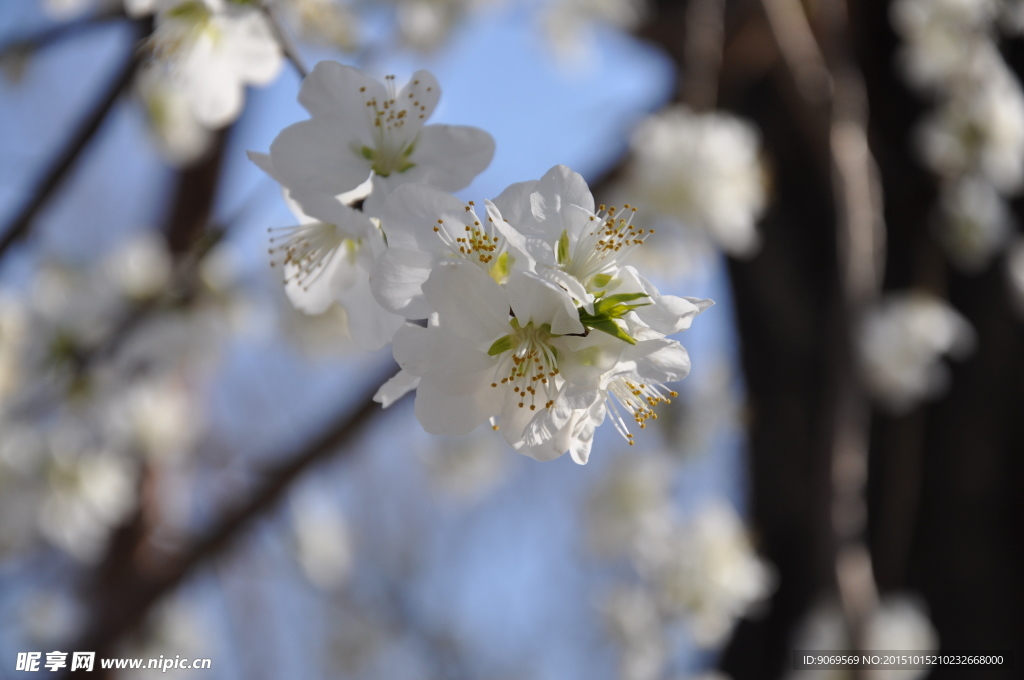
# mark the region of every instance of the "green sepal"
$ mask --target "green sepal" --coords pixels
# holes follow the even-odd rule
[[[636,344],[636,340],[631,337],[616,321],[629,312],[640,307],[648,305],[652,303],[625,304],[636,300],[649,297],[644,293],[624,293],[598,298],[594,304],[594,314],[589,314],[582,307],[578,310],[580,322],[587,328],[601,331],[623,340],[631,344]]]
[[[606,333],[633,345],[638,342],[634,339],[611,318],[603,317],[594,317],[581,313],[580,320],[585,327]]]
[[[490,347],[487,354],[491,356],[496,356],[505,352],[515,347],[513,335],[506,335],[495,341]]]
[[[642,298],[648,297],[646,293],[640,292],[636,293],[625,293],[608,296],[602,300],[603,304],[611,303],[616,304],[624,302],[630,302]]]

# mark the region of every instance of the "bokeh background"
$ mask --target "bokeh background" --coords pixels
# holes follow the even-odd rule
[[[1015,650],[1024,638],[1024,316],[1024,248],[1019,234],[1024,180],[1024,4],[1013,0],[692,0],[681,2],[630,0],[281,0],[242,4],[279,30],[285,58],[273,81],[247,90],[243,108],[224,125],[206,125],[191,114],[180,82],[166,76],[156,32],[165,16],[128,16],[121,0],[4,0],[0,10],[0,677],[15,677],[18,652],[95,651],[98,657],[211,658],[212,669],[169,672],[203,678],[578,678],[648,680],[856,677],[851,671],[793,671],[792,649]],[[434,71],[444,91],[433,122],[476,125],[495,136],[495,161],[459,196],[479,201],[563,163],[585,175],[599,200],[637,205],[639,222],[658,228],[636,262],[664,292],[716,300],[681,337],[694,370],[632,448],[607,424],[587,465],[525,459],[489,431],[451,440],[423,434],[407,399],[384,411],[368,399],[395,367],[388,348],[369,356],[353,347],[340,306],[314,318],[291,308],[268,252],[268,230],[295,224],[276,184],[246,159],[246,150],[266,151],[279,130],[307,116],[296,101],[301,68],[329,58],[402,81],[420,67]],[[1013,670],[941,667],[872,677],[1010,678]],[[95,670],[100,677],[150,677],[159,671]]]

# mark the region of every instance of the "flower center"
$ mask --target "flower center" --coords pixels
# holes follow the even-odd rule
[[[474,262],[483,268],[500,285],[506,281],[511,270],[511,261],[505,240],[495,226],[492,217],[488,216],[486,223],[482,223],[475,211],[475,203],[471,201],[465,206],[466,224],[449,225],[440,217],[432,229],[449,249],[452,256]]]
[[[550,340],[558,336],[552,334],[549,324],[535,325],[531,322],[522,327],[515,317],[509,321],[514,331],[494,342],[488,354],[501,356],[495,368],[495,381],[490,384],[495,389],[511,387],[514,395],[518,396],[518,407],[536,410],[539,403],[544,408],[551,408],[554,403],[559,373],[557,366],[557,350],[550,344]]]
[[[426,107],[416,97],[414,92],[410,93],[411,102],[398,102],[395,90],[395,75],[389,75],[384,78],[388,96],[383,102],[374,97],[365,100],[366,87],[361,87],[368,113],[372,122],[375,146],[364,146],[358,151],[366,160],[370,161],[372,170],[378,175],[386,178],[393,172],[403,173],[416,165],[410,160],[415,148],[416,136],[426,114]],[[413,85],[419,85],[419,80],[414,80]],[[415,117],[416,123],[409,122]]]
[[[678,396],[678,392],[667,390],[662,383],[651,383],[633,382],[621,376],[611,381],[608,387],[608,392],[629,414],[641,429],[645,429],[647,419],[657,420],[657,415],[654,410],[659,404],[671,404],[671,399]],[[629,432],[624,418],[613,401],[606,397],[606,402],[611,419],[619,433],[633,446],[633,435]]]
[[[285,268],[285,283],[295,283],[306,291],[321,276],[339,249],[346,248],[350,259],[354,258],[360,246],[360,240],[347,237],[336,225],[318,222],[281,228],[267,229],[271,233],[269,254],[273,256],[271,263],[272,268],[280,265]]]
[[[604,287],[608,282],[604,275],[615,268],[634,250],[643,243],[654,230],[639,229],[631,224],[637,209],[625,203],[623,212],[628,211],[628,216],[623,218],[617,207],[599,206],[598,212],[590,216],[592,230],[581,235],[570,254],[569,250],[568,233],[564,233],[558,244],[556,254],[559,265],[568,273],[584,284],[588,289]]]

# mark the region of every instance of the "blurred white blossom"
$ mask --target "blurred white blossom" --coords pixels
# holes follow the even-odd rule
[[[919,132],[919,142],[924,158],[931,168],[947,178],[973,173],[985,178],[1000,192],[1013,193],[1019,190],[1024,180],[1024,94],[1016,78],[998,56],[984,79],[969,87],[965,87],[962,94],[948,99],[922,125]]]
[[[179,656],[189,660],[214,657],[215,640],[212,636],[213,626],[198,602],[180,595],[164,601],[149,615],[146,629],[148,634],[143,640],[127,647],[126,655],[151,658]],[[183,680],[195,676],[195,670],[170,668],[167,672],[160,673],[163,677]],[[130,680],[144,680],[153,675],[153,671],[144,669],[136,671],[128,671],[122,676]]]
[[[461,500],[470,501],[482,498],[504,478],[509,468],[509,462],[499,442],[492,434],[478,429],[465,437],[439,438],[436,445],[427,450],[420,452],[420,456],[434,484],[445,492]]]
[[[395,5],[398,35],[401,41],[410,48],[424,52],[434,51],[446,42],[450,37],[453,31],[469,12],[486,3],[493,3],[499,0],[388,0]]]
[[[272,6],[279,11],[285,23],[293,28],[302,40],[316,44],[352,52],[358,47],[360,40],[360,28],[359,19],[356,9],[349,0],[273,0]]]
[[[694,515],[683,518],[675,507],[672,495],[673,469],[670,454],[637,458],[612,467],[588,503],[588,532],[592,546],[605,557],[626,556],[638,576],[635,585],[622,587],[613,601],[613,628],[625,643],[638,647],[632,652],[624,652],[626,658],[653,660],[652,649],[638,641],[650,633],[639,632],[632,638],[626,634],[629,630],[661,630],[660,638],[669,627],[681,622],[699,646],[713,648],[721,644],[739,619],[753,612],[774,589],[775,575],[771,567],[757,556],[743,523],[729,504],[714,501],[699,508]],[[637,677],[661,677],[655,668],[652,676],[641,674]]]
[[[611,634],[620,647],[619,676],[622,680],[657,680],[663,676],[663,670],[668,660],[669,649],[664,633],[664,626],[654,594],[641,586],[616,586],[610,592],[603,605],[604,617]]]
[[[245,85],[266,85],[276,77],[283,63],[283,56],[270,24],[259,7],[251,3],[239,3],[228,0],[183,0],[178,2],[161,2],[156,17],[156,27],[148,42],[154,56],[168,69],[170,82],[186,99],[193,115],[204,126],[215,129],[225,126],[239,116],[244,102]]]
[[[646,0],[548,0],[542,11],[542,25],[549,42],[560,56],[571,59],[584,58],[588,53],[588,45],[594,27],[601,24],[622,30],[630,30],[637,26],[646,15]]]
[[[116,289],[126,297],[141,300],[154,297],[165,289],[170,280],[172,272],[172,262],[163,237],[154,231],[143,231],[122,241],[106,259],[104,266]]]
[[[159,152],[171,165],[184,166],[198,159],[209,149],[213,139],[212,131],[199,121],[184,90],[177,86],[166,64],[154,63],[141,69],[136,79],[136,90],[143,107],[152,137]]]
[[[67,641],[81,623],[83,613],[78,603],[67,592],[60,590],[48,590],[31,592],[21,607],[20,621],[29,640],[40,646],[47,646]]]
[[[859,345],[864,378],[868,387],[882,404],[894,412],[904,412],[921,402],[938,396],[945,390],[949,379],[947,367],[941,361],[943,354],[961,358],[972,350],[975,339],[974,331],[966,320],[944,301],[925,293],[893,293],[886,296],[867,314],[860,334]]]
[[[904,650],[929,654],[938,650],[938,637],[919,599],[903,595],[889,595],[882,598],[865,627],[864,650]],[[842,650],[851,648],[842,611],[835,601],[821,601],[809,612],[797,631],[792,648],[798,650]],[[846,680],[854,676],[850,670],[809,669],[790,672],[788,680]],[[914,680],[925,677],[930,669],[902,670],[880,669],[871,671],[871,676],[880,680]]]
[[[730,255],[744,257],[752,255],[758,248],[760,240],[756,224],[766,204],[765,177],[759,158],[759,134],[748,123],[725,113],[697,114],[682,106],[673,106],[644,120],[637,128],[631,143],[632,156],[626,174],[626,189],[638,205],[653,212],[678,221],[684,228],[699,231]]]
[[[972,176],[966,176],[943,188],[937,222],[938,235],[952,261],[965,271],[976,272],[984,268],[995,254],[1003,248],[1012,230],[1013,223],[1006,203],[989,182]]]
[[[667,611],[684,615],[695,641],[701,646],[712,647],[721,644],[739,619],[751,612],[774,588],[774,573],[756,554],[740,519],[729,505],[717,503],[702,508],[689,522],[675,527],[664,543],[645,557],[643,567],[652,577],[660,606]]]
[[[136,468],[131,461],[117,454],[67,451],[58,451],[49,465],[47,493],[40,510],[39,523],[44,536],[79,560],[90,562],[98,558],[105,547],[110,529],[120,522],[134,506],[136,499]]]
[[[305,575],[312,584],[324,590],[336,589],[346,582],[352,569],[353,553],[351,533],[344,515],[332,504],[331,499],[314,496],[312,491],[293,495],[291,519],[297,560]]]
[[[646,455],[628,460],[618,459],[595,490],[588,504],[588,535],[592,548],[599,554],[606,556],[642,551],[644,543],[654,536],[656,541],[669,532],[673,516],[671,490],[673,467],[669,456]]]
[[[906,77],[915,85],[922,88],[945,88],[953,81],[958,81],[966,74],[976,73],[981,65],[978,60],[981,53],[990,48],[989,29],[1000,8],[1000,0],[899,0],[891,5],[890,14],[894,25],[906,42],[898,55]]]
[[[998,29],[1018,30],[1020,3],[997,0],[898,0],[891,7],[890,14],[894,27],[904,40],[899,57],[908,82],[936,98],[936,108],[919,124],[915,134],[918,152],[925,164],[944,179],[940,199],[939,236],[953,263],[969,273],[983,270],[994,254],[1003,247],[1010,220],[1001,196],[1016,194],[1024,187],[1024,92],[1019,81],[1000,53]]]

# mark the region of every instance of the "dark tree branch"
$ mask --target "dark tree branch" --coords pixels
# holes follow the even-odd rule
[[[104,95],[99,99],[91,112],[82,122],[60,154],[54,161],[33,193],[32,197],[11,222],[0,237],[0,258],[16,242],[27,235],[36,217],[60,186],[83,152],[99,130],[107,116],[113,108],[121,94],[130,85],[138,64],[137,56],[133,53],[124,63],[119,71],[111,81]]]
[[[198,243],[211,220],[220,183],[224,153],[231,128],[227,128],[216,133],[210,150],[197,162],[180,171],[165,231],[169,250],[176,259],[188,252]]]
[[[10,39],[0,47],[0,58],[14,52],[32,52],[68,38],[103,26],[111,22],[127,18],[124,11],[119,7],[91,15],[54,25],[34,34]]]
[[[378,387],[395,369],[389,365],[387,370],[371,380],[354,410],[347,409],[336,417],[329,427],[295,454],[258,475],[263,480],[248,497],[227,509],[210,528],[174,555],[157,554],[153,546],[143,545],[130,552],[131,562],[101,563],[88,591],[94,594],[93,616],[84,628],[86,635],[73,649],[96,651],[97,657],[108,655],[126,635],[135,630],[156,603],[184,582],[201,564],[230,547],[260,517],[274,508],[294,482],[313,467],[334,455],[351,456],[358,452],[354,444],[368,424],[384,410],[372,398]]]
[[[284,55],[289,61],[301,79],[304,79],[309,74],[309,70],[298,51],[297,47],[278,18],[273,9],[267,5],[263,5],[263,12],[269,23],[276,39]]]

